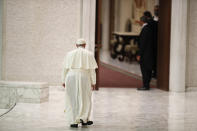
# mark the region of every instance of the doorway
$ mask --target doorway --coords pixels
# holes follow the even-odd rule
[[[171,4],[171,0],[160,0],[159,3],[160,7],[159,10],[159,14],[158,35],[158,57],[157,61],[158,63],[157,70],[158,74],[157,81],[157,88],[168,91],[169,89],[169,62],[170,42],[170,30]],[[109,46],[108,44],[108,49],[110,52],[110,43],[113,42],[112,40],[114,29],[123,28],[123,26],[119,24],[119,27],[115,27],[117,23],[122,24],[118,21],[113,12],[117,12],[117,8],[115,7],[116,6],[118,1],[120,5],[120,1],[124,1],[122,0],[108,0],[109,13],[109,17],[103,16],[102,15],[102,11],[105,11],[102,6],[105,6],[102,0],[97,0],[96,11],[96,39],[96,58],[99,65],[102,64],[102,60],[100,58],[100,54],[103,47],[106,48],[106,44],[105,46],[102,39],[107,39],[102,37],[108,35],[108,40]],[[109,26],[106,28],[104,24],[103,26],[103,19],[108,19],[110,22]],[[126,31],[130,31],[131,29],[131,21],[128,20],[127,23],[128,28],[124,30]],[[100,78],[99,75],[97,75],[98,80],[97,83],[97,89],[99,89]],[[103,35],[103,31],[104,31],[108,30],[108,34]],[[96,73],[99,74],[101,68],[100,67]],[[134,14],[131,13],[132,18]],[[121,61],[121,58],[118,59]],[[145,0],[143,1],[147,1],[149,0]]]

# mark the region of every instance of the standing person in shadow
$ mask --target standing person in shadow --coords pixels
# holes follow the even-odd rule
[[[149,11],[145,11],[143,17],[142,15],[141,19],[140,19],[143,25],[142,24],[142,29],[139,38],[139,55],[137,56],[137,60],[140,61],[140,66],[142,74],[143,84],[143,86],[137,89],[140,90],[149,90],[150,88],[150,83],[152,76],[152,72],[154,64],[154,30],[152,22],[153,21],[151,13]]]

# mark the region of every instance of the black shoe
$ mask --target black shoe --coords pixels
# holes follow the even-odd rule
[[[148,87],[139,87],[141,88],[137,88],[137,90],[150,90],[150,88]]]
[[[71,124],[70,127],[77,128],[78,128],[78,124]]]
[[[93,123],[93,121],[87,121],[87,123],[84,123],[84,122],[81,118],[80,121],[81,122],[83,126],[88,125],[92,125]]]
[[[87,125],[92,125],[93,123],[93,121],[89,121],[88,120]]]
[[[80,121],[83,127],[84,126],[88,124],[86,123],[84,123],[84,122],[81,118]]]

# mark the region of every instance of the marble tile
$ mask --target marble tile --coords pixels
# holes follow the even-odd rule
[[[0,81],[0,108],[9,108],[16,102],[34,103],[39,103],[48,101],[49,95],[49,88],[47,83],[37,82],[26,82],[8,81]]]
[[[49,92],[49,88],[45,87],[47,88],[39,89],[17,89],[18,98],[18,102],[33,103],[38,103],[48,101]]]
[[[64,108],[64,90],[60,88],[51,87],[49,101],[44,103],[39,104],[29,103],[17,103],[16,107],[9,113],[0,119],[0,131],[19,131],[23,130],[28,131],[70,131],[74,130],[91,131],[158,131],[197,131],[197,125],[196,123],[197,119],[197,105],[196,101],[197,97],[197,92],[175,93],[171,93],[162,91],[157,89],[153,89],[149,91],[141,92],[135,89],[131,88],[102,88],[98,91],[93,91],[93,102],[92,119],[94,122],[94,126],[84,127],[80,127],[77,129],[71,129],[65,121],[65,116],[63,112]]]
[[[0,109],[5,108],[3,109],[8,109],[12,107],[13,105],[17,100],[16,101],[17,96],[16,98],[17,94],[16,96],[16,90],[13,88],[2,87],[0,84]]]

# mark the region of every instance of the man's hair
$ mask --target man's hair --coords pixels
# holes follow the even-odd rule
[[[147,23],[152,19],[152,15],[151,12],[147,11],[146,10],[143,14],[144,15],[140,18],[140,22],[141,21],[145,23]]]
[[[152,15],[151,12],[147,11],[145,11],[144,13],[144,17],[145,16],[152,19]]]
[[[141,18],[140,16],[140,21],[143,21],[141,22],[147,23],[148,21],[147,17],[143,16]]]

